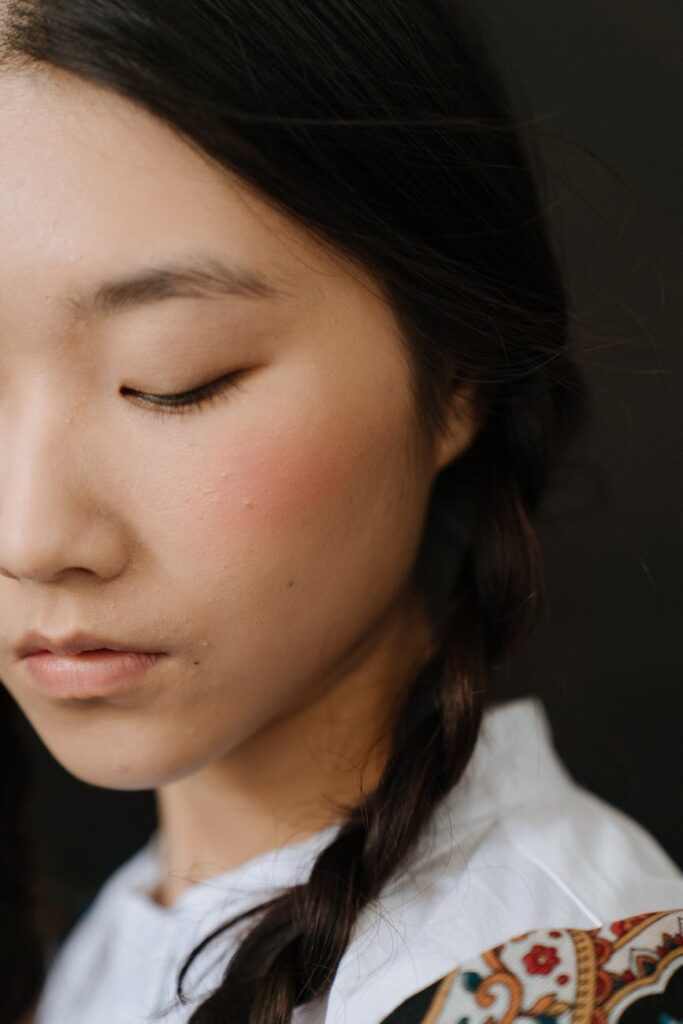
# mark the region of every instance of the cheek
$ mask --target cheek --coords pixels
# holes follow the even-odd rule
[[[234,439],[223,447],[215,446],[194,466],[192,494],[185,494],[183,506],[191,508],[190,533],[203,536],[210,547],[232,545],[238,537],[241,543],[276,541],[284,536],[324,528],[349,513],[349,504],[377,481],[377,472],[382,462],[386,463],[386,448],[375,439],[371,445],[338,421],[309,421],[283,432],[263,432],[248,443],[235,445]]]

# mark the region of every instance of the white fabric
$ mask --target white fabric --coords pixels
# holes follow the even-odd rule
[[[327,998],[294,1010],[293,1024],[377,1024],[407,997],[436,980],[463,961],[515,935],[545,927],[588,928],[644,912],[683,907],[683,874],[650,834],[631,818],[575,783],[557,755],[543,704],[533,696],[488,708],[475,751],[463,778],[436,810],[408,866],[384,890],[382,898],[360,916]],[[338,826],[333,825],[304,841],[263,853],[238,867],[185,890],[172,908],[161,908],[148,895],[159,879],[159,837],[156,831],[147,844],[110,876],[60,949],[51,966],[35,1024],[142,1024],[153,1012],[174,1003],[176,978],[186,956],[212,928],[296,881],[304,881],[317,852],[330,841]],[[171,1024],[186,1024],[196,1006],[218,983],[241,934],[238,926],[204,949],[185,976],[184,991],[193,1001],[157,1019]]]

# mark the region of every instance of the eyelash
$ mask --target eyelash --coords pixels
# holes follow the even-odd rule
[[[141,393],[129,388],[122,388],[120,392],[137,396],[153,415],[164,418],[170,416],[180,416],[197,411],[228,395],[231,390],[240,386],[240,378],[244,371],[235,371],[198,388],[182,393],[167,395],[154,395]]]

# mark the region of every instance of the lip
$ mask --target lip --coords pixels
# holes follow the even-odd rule
[[[126,652],[156,654],[164,653],[156,649],[135,643],[128,645],[104,636],[81,632],[73,633],[66,637],[56,640],[33,630],[25,635],[15,649],[16,658],[24,658],[35,653],[46,652],[63,655],[77,655],[83,652],[106,650],[117,652]]]
[[[34,685],[47,696],[65,699],[85,699],[110,696],[139,685],[145,675],[164,658],[165,654],[131,651],[121,651],[98,649],[70,655],[42,650],[25,656],[22,663],[31,675]]]

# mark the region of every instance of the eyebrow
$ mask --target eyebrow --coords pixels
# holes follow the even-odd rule
[[[269,299],[282,298],[288,293],[276,286],[256,269],[237,264],[229,264],[214,255],[195,255],[166,261],[129,272],[119,277],[99,283],[91,292],[70,297],[69,303],[77,313],[106,315],[172,298],[187,297],[209,298],[223,296],[234,296],[255,299]]]

